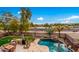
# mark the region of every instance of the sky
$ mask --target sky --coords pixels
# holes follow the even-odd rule
[[[32,13],[31,22],[32,22],[36,24],[41,24],[50,23],[48,24],[57,23],[79,23],[79,7],[29,7]],[[19,19],[20,15],[20,7],[0,7],[0,14],[6,11],[11,12],[13,15],[18,17]]]

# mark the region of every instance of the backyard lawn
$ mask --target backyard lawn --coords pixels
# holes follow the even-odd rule
[[[14,38],[18,38],[18,36],[7,36],[0,38],[0,46],[1,46],[8,43]]]

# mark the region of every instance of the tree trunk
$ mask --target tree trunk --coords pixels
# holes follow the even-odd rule
[[[24,48],[27,49],[29,48],[30,44],[27,40],[26,43],[26,44]]]

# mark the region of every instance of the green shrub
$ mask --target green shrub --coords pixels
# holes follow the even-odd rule
[[[25,36],[25,40],[31,42],[33,42],[35,39],[31,36]]]

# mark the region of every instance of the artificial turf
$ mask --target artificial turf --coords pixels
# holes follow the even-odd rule
[[[0,38],[0,46],[8,43],[13,39],[13,36],[8,36]]]

